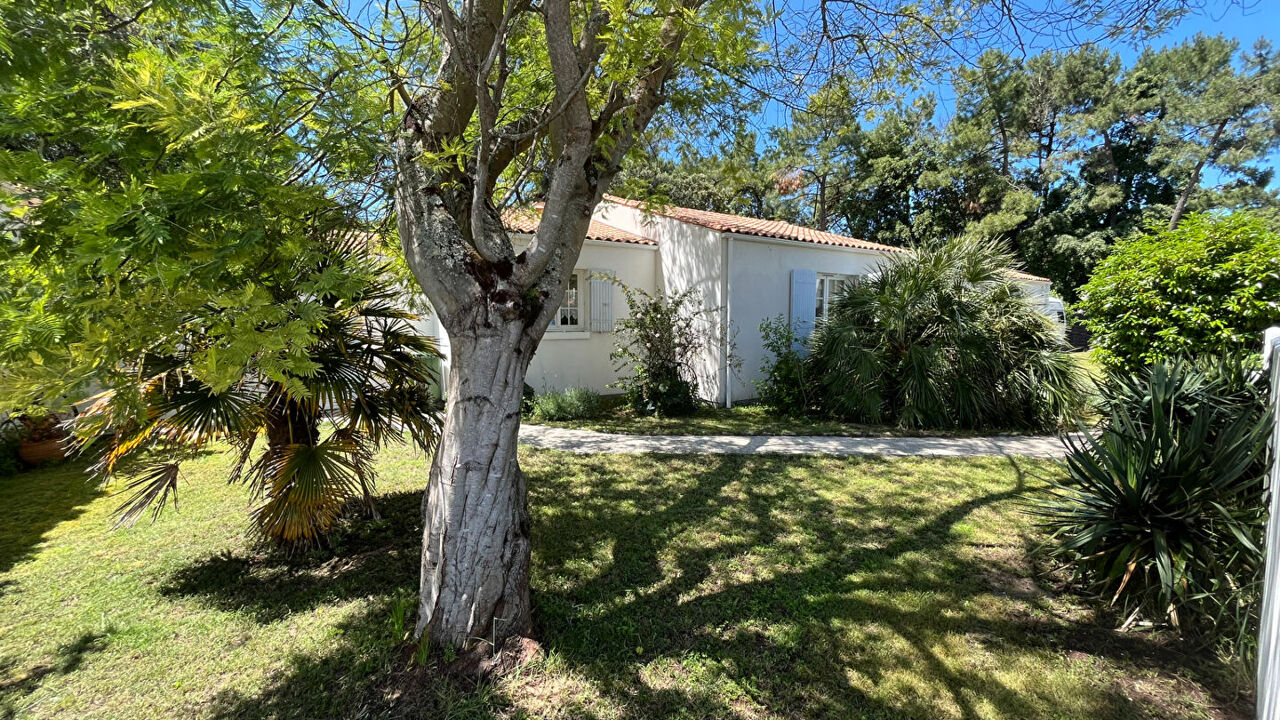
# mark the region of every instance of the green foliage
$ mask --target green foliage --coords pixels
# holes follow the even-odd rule
[[[1022,58],[993,48],[952,73],[956,112],[943,127],[937,124],[933,97],[917,95],[909,105],[898,97],[869,110],[864,85],[850,76],[833,78],[810,96],[805,110],[769,136],[769,146],[753,161],[739,145],[719,156],[690,158],[655,178],[660,188],[698,208],[700,198],[736,194],[738,188],[761,188],[767,201],[728,209],[725,202],[707,202],[708,208],[790,220],[891,245],[918,244],[968,233],[1007,241],[1030,271],[1053,278],[1058,292],[1069,301],[1116,241],[1154,221],[1168,222],[1185,193],[1189,210],[1278,207],[1269,156],[1280,142],[1280,77],[1276,53],[1264,42],[1246,52],[1226,38],[1198,36],[1180,45],[1146,52],[1127,69],[1118,55],[1094,45]],[[734,168],[749,168],[749,175],[723,173],[730,179],[719,187],[705,178],[732,156]]]
[[[150,507],[154,518],[170,498],[175,504],[181,461],[214,442],[230,442],[239,456],[229,479],[246,483],[260,502],[253,512],[256,529],[264,537],[289,544],[312,544],[324,538],[350,504],[370,501],[374,479],[371,460],[376,449],[407,438],[428,452],[436,442],[440,408],[434,394],[439,382],[428,360],[439,355],[432,341],[416,334],[409,322],[415,317],[399,308],[400,291],[382,266],[369,258],[363,244],[329,245],[316,265],[290,264],[287,274],[294,282],[273,288],[282,308],[310,307],[289,302],[304,297],[316,304],[315,315],[306,319],[318,325],[314,341],[300,352],[307,372],[282,371],[269,351],[255,357],[226,389],[219,389],[200,379],[200,362],[221,337],[198,316],[185,323],[181,337],[156,337],[155,349],[128,365],[86,411],[74,418],[73,430],[86,451],[105,441],[95,473],[106,482],[124,457],[145,453],[141,471],[125,490],[133,494],[118,508],[119,524],[132,524]],[[363,278],[360,294],[348,298],[319,290],[319,279],[335,271]],[[322,433],[322,420],[333,424],[332,431]],[[292,313],[281,318],[285,322],[302,319]]]
[[[1211,168],[1230,183],[1223,182],[1225,192],[1241,206],[1248,207],[1263,202],[1273,205],[1274,195],[1266,190],[1275,170],[1256,161],[1266,157],[1280,145],[1280,55],[1262,38],[1250,50],[1240,53],[1238,40],[1199,34],[1189,42],[1159,51],[1148,50],[1138,61],[1132,73],[1136,81],[1152,85],[1153,96],[1147,96],[1141,110],[1151,114],[1148,131],[1155,141],[1151,157],[1181,194],[1172,224],[1176,226],[1182,203],[1197,193],[1204,170]]]
[[[521,414],[527,416],[531,414],[533,410],[533,403],[537,396],[533,387],[527,383],[525,383],[522,390],[521,409]]]
[[[893,424],[906,428],[934,428],[1049,430],[1069,424],[1083,408],[1083,380],[1062,339],[1060,329],[1029,302],[1010,273],[1014,260],[999,243],[963,238],[895,256],[881,266],[879,274],[846,290],[811,338],[813,371],[827,411],[856,422]]]
[[[22,463],[17,454],[21,435],[20,425],[8,418],[0,419],[0,478],[5,478],[17,474],[22,468]]]
[[[766,359],[762,369],[766,378],[755,382],[759,401],[774,412],[792,415],[804,414],[814,408],[815,400],[812,384],[808,371],[806,355],[802,351],[802,340],[796,333],[791,323],[781,316],[766,319],[759,326],[764,349],[773,356]]]
[[[1036,510],[1054,533],[1053,553],[1099,596],[1119,605],[1131,620],[1140,616],[1156,621],[1167,620],[1183,630],[1248,646],[1256,629],[1265,516],[1266,447],[1271,427],[1264,386],[1255,385],[1239,360],[1226,359],[1194,365],[1185,361],[1160,361],[1133,374],[1113,374],[1101,387],[1105,423],[1098,435],[1069,438],[1068,479],[1054,483],[1055,495]]]
[[[1108,366],[1132,369],[1164,358],[1255,351],[1264,329],[1280,319],[1280,233],[1255,214],[1237,213],[1227,216],[1204,214],[1187,216],[1175,230],[1156,228],[1134,235],[1118,245],[1082,289],[1082,301],[1077,305],[1086,326],[1092,331],[1096,357]]]
[[[598,415],[602,408],[602,399],[600,394],[588,388],[574,387],[559,391],[539,394],[534,397],[528,416],[534,421],[556,421],[590,419]]]
[[[656,157],[637,157],[627,163],[611,185],[611,192],[631,198],[642,198],[657,203],[755,217],[784,219],[771,173],[773,168],[758,152],[756,135],[743,131],[713,154],[689,151],[682,154],[679,161],[660,155]]]
[[[388,130],[384,96],[368,80],[368,62],[348,46],[325,45],[325,63],[316,63],[317,37],[338,30],[324,12],[269,3],[249,9],[211,4],[145,3],[136,14],[118,16],[93,3],[44,4],[23,0],[0,9],[7,27],[24,27],[0,53],[0,206],[4,207],[0,273],[0,410],[77,401],[93,385],[106,390],[76,428],[84,443],[111,434],[99,473],[108,477],[120,458],[147,448],[150,452],[119,511],[125,524],[177,497],[178,462],[214,440],[231,441],[242,453],[232,478],[247,481],[261,501],[255,512],[258,530],[278,540],[312,542],[325,533],[346,505],[370,493],[370,451],[406,432],[423,448],[434,442],[433,374],[422,364],[436,349],[411,331],[392,278],[393,266],[362,258],[378,251],[387,209],[376,187]],[[322,439],[318,422],[331,411],[337,427]],[[266,448],[254,455],[262,431]]]
[[[318,238],[377,228],[367,189],[377,170],[382,101],[355,69],[319,68],[303,59],[307,48],[273,4],[256,13],[204,4],[150,3],[129,23],[94,4],[77,2],[52,6],[24,1],[1,8],[6,27],[39,27],[13,36],[12,54],[0,53],[0,206],[3,210],[0,250],[0,410],[79,399],[90,382],[112,386],[143,351],[162,355],[171,350],[155,343],[181,339],[192,322],[211,340],[188,365],[196,378],[220,392],[232,386],[250,362],[275,381],[315,372],[305,350],[322,330],[324,310],[313,296],[319,292],[349,299],[361,291],[361,280],[336,269],[311,279],[314,292],[281,297],[276,289],[292,280],[277,274],[316,260]]]
[[[672,294],[652,294],[622,286],[631,314],[617,323],[617,342],[611,357],[624,375],[617,383],[624,391],[629,405],[637,413],[662,417],[689,415],[698,408],[697,381],[694,364],[713,338],[697,307],[701,301],[694,291]]]

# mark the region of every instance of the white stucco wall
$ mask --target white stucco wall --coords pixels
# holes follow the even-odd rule
[[[575,269],[611,271],[623,284],[646,292],[695,290],[701,301],[700,325],[714,338],[703,352],[696,369],[702,398],[724,405],[726,392],[723,344],[725,322],[741,365],[728,381],[729,398],[735,403],[757,397],[754,381],[763,379],[761,368],[766,356],[758,328],[763,320],[789,314],[792,269],[804,269],[822,273],[849,275],[871,275],[887,255],[876,251],[728,234],[605,201],[598,208],[594,219],[641,236],[658,239],[658,247],[587,240]],[[590,332],[590,282],[581,284],[582,331],[563,333],[549,330],[532,359],[526,381],[538,392],[562,390],[569,387],[587,387],[603,393],[617,392],[609,386],[619,378],[610,356],[615,344],[615,333]],[[1051,294],[1049,282],[1025,280],[1021,283],[1035,300],[1047,301]],[[419,324],[427,334],[437,337],[448,359],[448,340],[439,324],[432,317]],[[623,291],[614,287],[614,319],[625,317],[627,309]],[[527,238],[513,238],[518,246],[528,242]]]
[[[761,368],[767,354],[764,349],[759,328],[765,319],[781,316],[788,318],[792,269],[805,269],[817,272],[847,275],[871,275],[885,256],[873,251],[838,248],[784,240],[774,240],[733,235],[729,252],[731,257],[730,290],[731,325],[735,333],[736,355],[743,361],[731,384],[732,400],[736,402],[755,398],[757,394],[754,382],[763,379]]]
[[[714,403],[724,403],[722,343],[725,305],[723,266],[725,244],[719,232],[634,208],[605,201],[600,204],[595,215],[596,219],[618,228],[646,237],[658,239],[659,245],[658,288],[673,294],[692,289],[700,300],[700,311],[697,318],[699,329],[712,338],[695,368],[701,398]]]
[[[609,386],[619,378],[609,357],[614,348],[614,332],[590,332],[590,282],[581,285],[581,304],[584,332],[569,332],[547,331],[531,361],[526,381],[538,392],[563,390],[569,387],[586,387],[605,394],[619,392]],[[656,284],[658,251],[656,247],[607,242],[588,241],[584,246],[575,269],[610,271],[622,284],[653,293]],[[612,287],[615,320],[625,317],[627,312],[625,297],[620,288]]]

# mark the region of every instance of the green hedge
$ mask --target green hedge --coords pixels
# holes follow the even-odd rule
[[[1152,230],[1120,242],[1081,290],[1078,306],[1085,326],[1093,333],[1092,341],[1099,360],[1110,367],[1133,369],[1166,358],[1256,351],[1264,328],[1280,321],[1280,235],[1261,218],[1245,212],[1224,216],[1205,214],[1187,216],[1175,230]]]

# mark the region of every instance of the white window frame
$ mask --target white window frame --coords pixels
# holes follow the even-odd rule
[[[573,337],[585,337],[589,335],[589,273],[585,270],[576,269],[571,276],[570,285],[566,290],[565,300],[557,309],[550,324],[547,329],[547,337],[551,337],[553,333],[558,337],[566,338]],[[577,314],[577,323],[572,325],[561,325],[559,321],[562,315],[570,307],[566,304],[570,297],[569,292],[574,292],[574,308]]]
[[[815,288],[815,300],[814,323],[823,322],[828,315],[832,300],[838,296],[841,288],[858,282],[861,276],[850,274],[826,273],[818,273]]]

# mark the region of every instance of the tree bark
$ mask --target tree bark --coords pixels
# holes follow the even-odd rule
[[[478,0],[460,5],[428,0],[433,25],[441,29],[445,47],[435,85],[411,102],[395,150],[395,204],[404,257],[450,338],[451,362],[444,423],[423,503],[423,550],[417,635],[426,634],[434,643],[461,649],[483,640],[500,648],[509,637],[529,632],[530,606],[528,585],[530,548],[526,485],[516,457],[521,402],[527,366],[563,297],[595,208],[628,151],[665,100],[664,85],[679,61],[687,28],[681,12],[664,16],[651,54],[629,83],[611,81],[601,88],[606,100],[594,113],[586,85],[605,48],[597,36],[605,28],[608,13],[595,11],[575,38],[575,16],[568,0],[545,0],[539,4]],[[513,12],[541,15],[553,84],[552,96],[538,109],[499,128],[506,61],[503,49]],[[496,179],[536,138],[546,138],[551,153],[538,228],[531,243],[516,253],[493,198]],[[475,146],[474,153],[459,163],[437,160],[458,144]],[[499,62],[498,81],[491,81],[493,62]],[[695,10],[701,0],[687,0],[686,9]],[[479,137],[470,136],[473,119]]]
[[[1177,202],[1170,221],[1169,230],[1175,230],[1183,216],[1191,194],[1198,188],[1202,171],[1207,162],[1215,160],[1219,152],[1217,145],[1229,120],[1223,119],[1216,128],[1210,141],[1208,150],[1205,156],[1201,158],[1194,168],[1192,173]]]
[[[543,270],[528,287],[520,280],[530,261],[527,251],[512,259],[493,262],[480,258],[472,242],[496,247],[498,238],[508,244],[497,217],[486,218],[473,232],[492,232],[498,235],[461,241],[460,225],[441,199],[442,193],[430,171],[415,162],[418,146],[410,141],[398,149],[396,200],[402,245],[407,260],[449,336],[451,354],[445,417],[423,502],[423,544],[417,636],[427,635],[435,645],[464,649],[483,641],[498,647],[510,636],[527,634],[530,629],[529,567],[530,543],[526,485],[517,460],[517,438],[525,376],[533,352],[559,303],[587,229],[595,191],[583,182],[565,190],[544,208],[540,231],[562,238],[545,258]]]
[[[468,331],[460,328],[451,334],[450,392],[440,444],[432,463],[429,484],[422,504],[424,517],[418,634],[429,633],[432,641],[460,649],[482,639],[498,645],[510,635],[527,635],[530,627],[529,569],[531,544],[526,482],[517,460],[517,435],[520,423],[520,405],[530,350],[520,322],[485,327],[479,322]]]

